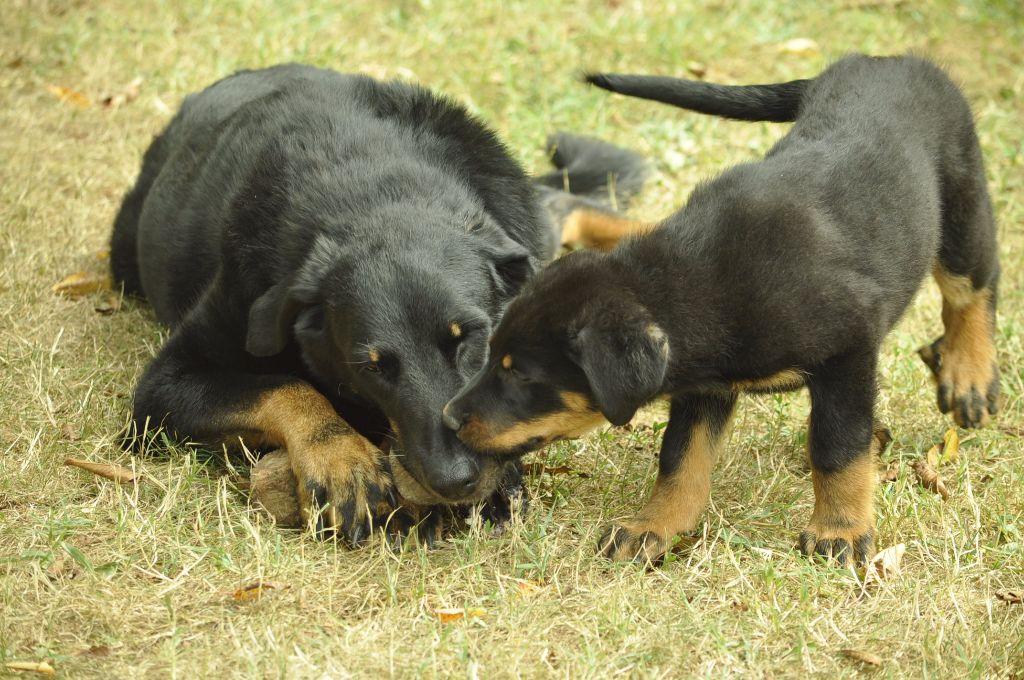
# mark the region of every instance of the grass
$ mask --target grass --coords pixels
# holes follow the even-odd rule
[[[47,661],[64,677],[611,676],[1021,677],[1024,672],[1024,607],[996,600],[996,591],[1024,586],[1024,385],[1022,381],[1024,169],[1023,99],[1024,18],[1018,3],[841,0],[835,3],[570,1],[474,2],[168,2],[8,0],[0,12],[0,367],[0,676],[7,661]],[[464,102],[498,129],[527,167],[543,168],[542,138],[556,128],[591,133],[643,151],[661,171],[633,212],[652,220],[680,205],[695,182],[765,151],[785,127],[717,121],[583,88],[573,78],[582,67],[684,74],[691,60],[705,64],[709,80],[763,82],[811,75],[844,52],[900,53],[910,49],[935,57],[961,82],[976,112],[998,220],[1004,269],[998,337],[1005,399],[998,426],[964,436],[961,458],[941,470],[953,494],[946,503],[918,486],[908,468],[951,426],[934,408],[932,386],[913,350],[940,333],[938,292],[930,282],[886,344],[878,412],[896,436],[882,463],[899,467],[898,479],[877,491],[880,544],[907,544],[902,575],[865,592],[850,573],[811,564],[791,549],[811,505],[810,483],[802,462],[805,395],[743,398],[699,536],[662,568],[651,572],[594,559],[593,548],[604,523],[635,510],[653,482],[658,434],[650,427],[605,432],[548,450],[548,459],[589,474],[534,477],[532,509],[502,537],[475,527],[437,550],[394,553],[375,545],[352,553],[273,527],[230,482],[229,470],[206,454],[174,445],[170,457],[130,460],[113,438],[127,416],[133,382],[166,334],[145,306],[129,303],[113,315],[97,315],[93,296],[71,301],[53,296],[48,287],[71,271],[102,271],[101,251],[121,195],[132,183],[143,150],[185,94],[239,68],[296,60],[381,76],[417,79]],[[119,486],[60,465],[66,456],[134,465],[146,478],[139,486]],[[110,111],[97,102],[142,76],[139,98]],[[256,602],[235,602],[230,593],[261,578],[279,585]],[[432,612],[439,607],[481,607],[483,615],[442,625]],[[797,37],[812,37],[822,48],[811,54],[787,54],[777,45]],[[58,100],[46,86],[67,86],[91,98],[86,108]],[[846,647],[875,653],[883,664],[874,670],[840,654]]]

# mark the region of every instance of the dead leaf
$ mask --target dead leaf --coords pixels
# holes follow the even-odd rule
[[[32,672],[47,675],[56,675],[55,669],[46,662],[33,662],[15,661],[5,663],[5,667],[10,670],[25,672]]]
[[[939,494],[944,501],[948,500],[949,493],[942,479],[933,466],[924,460],[918,460],[913,464],[913,469],[922,486],[929,490]]]
[[[959,457],[960,445],[960,440],[956,428],[952,427],[945,432],[941,457],[939,461],[939,465],[951,462],[955,462]]]
[[[527,580],[525,579],[517,579],[518,595],[521,597],[529,597],[535,594],[547,585],[543,581],[534,579]]]
[[[76,467],[90,472],[98,476],[121,483],[133,483],[137,481],[136,473],[130,469],[120,465],[103,463],[95,463],[83,460],[71,458],[67,458],[64,462],[65,465]]]
[[[122,91],[116,94],[105,96],[100,102],[103,107],[109,109],[115,109],[124,104],[132,102],[138,97],[140,87],[143,81],[143,77],[137,77],[130,82]]]
[[[573,473],[580,477],[585,478],[591,476],[587,473],[579,472],[567,465],[551,466],[547,466],[543,463],[539,462],[533,462],[525,465],[526,472],[530,476],[538,476],[545,473],[554,476]]]
[[[261,599],[265,591],[287,589],[287,585],[264,581],[257,581],[241,588],[233,592],[231,596],[234,601],[239,602],[251,602]]]
[[[108,274],[99,274],[88,272],[76,272],[66,277],[52,287],[52,292],[73,299],[100,291],[111,290],[111,281]]]
[[[93,645],[89,647],[76,652],[76,655],[81,656],[104,657],[109,655],[111,651],[110,647],[106,645]]]
[[[926,455],[926,461],[928,466],[935,467],[938,465],[941,451],[941,445],[937,444],[930,448]]]
[[[795,38],[779,44],[778,48],[781,52],[798,56],[811,56],[819,53],[819,46],[817,42],[809,38]]]
[[[687,71],[693,76],[698,79],[702,79],[707,73],[707,66],[703,63],[695,61],[689,61],[686,65]]]
[[[1024,603],[1024,590],[1005,590],[994,593],[996,598],[1009,604],[1020,604]]]
[[[867,565],[863,580],[865,585],[873,581],[879,581],[888,579],[901,573],[901,562],[906,550],[906,544],[901,543],[878,552]]]
[[[880,479],[882,482],[891,483],[897,481],[898,477],[899,469],[897,465],[890,465],[882,475]]]
[[[853,660],[872,667],[880,667],[883,662],[882,658],[872,653],[860,650],[852,649],[843,649],[839,652],[846,657]]]
[[[69,423],[65,423],[61,429],[63,435],[66,440],[74,442],[81,439],[81,433],[74,426]]]
[[[449,623],[468,618],[482,617],[486,614],[486,610],[482,608],[471,608],[467,609],[461,608],[441,608],[433,610],[435,615],[441,623]]]
[[[89,98],[85,95],[68,87],[49,84],[46,89],[64,103],[80,108],[86,108],[90,106],[91,102]]]
[[[94,310],[98,313],[105,315],[110,315],[120,310],[122,305],[122,300],[121,296],[111,291],[108,291],[102,295],[101,299],[94,304]]]

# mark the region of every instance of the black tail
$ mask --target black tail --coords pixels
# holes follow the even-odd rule
[[[813,80],[797,80],[784,83],[740,86],[729,86],[690,80],[656,76],[605,74],[588,74],[584,76],[586,82],[606,90],[630,96],[657,101],[705,114],[746,121],[792,122],[796,119],[804,92]]]
[[[624,209],[632,198],[642,187],[649,174],[649,167],[645,159],[637,153],[591,137],[573,135],[563,132],[549,136],[546,146],[556,170],[533,178],[539,189],[541,199],[557,226],[574,210],[584,208],[607,213]]]

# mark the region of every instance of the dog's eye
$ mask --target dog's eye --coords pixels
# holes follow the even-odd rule
[[[532,381],[532,378],[515,367],[514,366],[506,370],[512,377],[521,382],[527,383]]]
[[[368,373],[378,374],[382,372],[382,366],[377,362],[370,362],[372,363],[367,363],[362,366],[362,370]]]

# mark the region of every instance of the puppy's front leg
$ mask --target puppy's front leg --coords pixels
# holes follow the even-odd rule
[[[799,548],[808,556],[816,554],[835,560],[842,566],[851,561],[862,564],[870,560],[875,551],[874,536],[873,494],[876,474],[874,460],[880,441],[874,434],[873,405],[875,394],[875,370],[877,354],[873,351],[831,360],[811,377],[810,388],[812,402],[810,430],[808,435],[815,503],[810,522],[799,538]]]
[[[711,470],[724,441],[724,435],[736,401],[735,394],[724,393],[680,396],[672,399],[669,424],[663,440],[659,458],[659,474],[652,494],[644,508],[634,517],[614,524],[607,529],[599,542],[599,551],[611,559],[655,563],[664,555],[675,535],[693,529],[709,498]]]

